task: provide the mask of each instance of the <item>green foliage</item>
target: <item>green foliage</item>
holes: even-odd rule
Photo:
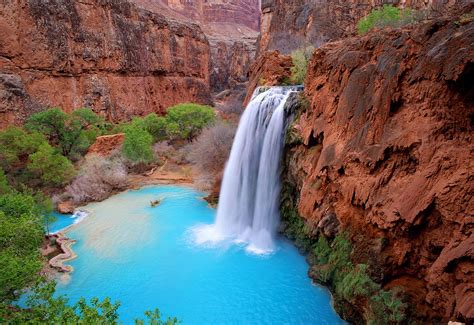
[[[0,166],[0,195],[2,195],[10,192],[11,190],[6,176],[2,168]]]
[[[385,5],[381,8],[373,9],[372,12],[360,20],[357,25],[358,31],[360,35],[364,35],[370,30],[374,28],[381,28],[389,26],[396,27],[404,25],[409,24],[415,21],[415,11],[408,8],[402,9],[395,7],[391,5]]]
[[[161,317],[162,317],[161,313],[159,309],[156,309],[152,311],[147,311],[146,310],[145,315],[147,319],[147,323],[151,325],[175,325],[180,323],[176,317],[172,318],[167,318],[166,320],[162,320]],[[138,319],[134,321],[136,325],[141,325],[145,324],[145,320]]]
[[[40,214],[41,208],[37,205],[34,197],[30,195],[13,192],[0,196],[0,302],[9,302],[15,300],[18,296],[18,290],[21,289],[35,281],[42,266],[41,259],[38,248],[42,242],[43,234],[43,227],[42,218]]]
[[[66,184],[74,176],[74,168],[70,161],[62,155],[55,153],[53,148],[49,144],[45,143],[38,148],[38,151],[30,155],[27,169],[40,178],[45,184],[50,185],[57,186]]]
[[[179,104],[172,107],[168,110],[166,118],[167,122],[167,132],[169,136],[179,139],[186,139],[190,142],[204,127],[208,126],[214,122],[216,117],[213,109],[208,106],[189,103]]]
[[[35,132],[29,133],[20,128],[10,126],[5,130],[0,132],[0,165],[5,171],[9,172],[19,168],[29,155],[37,151],[42,144],[46,143],[46,139],[40,134]]]
[[[315,257],[318,264],[324,265],[328,263],[329,261],[329,257],[331,253],[331,249],[327,240],[324,236],[319,236],[318,240],[313,249],[313,253]]]
[[[159,117],[154,113],[148,115],[143,118],[143,125],[147,132],[151,134],[152,135],[155,142],[165,140],[167,137],[167,119],[164,117]]]
[[[315,48],[311,46],[303,49],[300,49],[292,52],[291,55],[293,63],[293,67],[291,69],[291,84],[303,84],[305,80],[310,59]]]
[[[395,324],[402,323],[406,318],[406,314],[408,306],[397,296],[397,292],[394,290],[386,291],[381,289],[377,294],[372,297],[370,303],[370,311],[368,324],[374,325],[391,324]]]
[[[340,284],[336,287],[337,293],[343,297],[346,300],[350,302],[355,303],[357,299],[371,296],[373,293],[378,291],[380,287],[371,279],[367,273],[368,266],[365,264],[359,264],[348,273],[343,278]]]
[[[76,109],[72,114],[67,114],[59,108],[50,108],[50,109],[31,115],[25,125],[27,129],[39,132],[47,137],[52,145],[56,145],[60,147],[63,155],[70,158],[77,158],[78,155],[83,154],[94,140],[96,136],[100,134],[105,123],[102,118],[95,114],[91,109],[85,108]]]
[[[125,138],[122,149],[124,156],[130,161],[134,163],[150,163],[153,159],[153,152],[151,147],[153,142],[153,138],[145,129],[140,127],[140,125],[136,123],[133,123],[125,128]]]

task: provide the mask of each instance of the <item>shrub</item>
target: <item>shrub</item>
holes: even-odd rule
[[[29,161],[27,165],[27,169],[40,178],[46,185],[60,186],[70,181],[74,174],[74,168],[70,161],[66,157],[54,152],[54,149],[49,144],[45,143],[38,148],[38,151],[29,156]]]
[[[135,163],[150,163],[153,159],[153,153],[151,148],[153,141],[152,137],[145,129],[141,128],[139,124],[133,123],[125,128],[125,139],[122,147],[122,151],[124,155],[130,162]]]
[[[30,130],[38,131],[47,137],[52,145],[57,145],[61,150],[63,155],[70,158],[77,158],[77,156],[83,154],[92,143],[97,135],[101,134],[101,128],[105,123],[103,119],[97,115],[89,108],[82,108],[75,110],[72,114],[67,114],[59,108],[50,108],[50,109],[31,115],[27,121],[25,127]]]
[[[368,266],[365,264],[359,264],[353,269],[345,275],[340,284],[337,286],[338,294],[348,301],[353,303],[357,301],[358,298],[362,298],[371,296],[375,292],[379,291],[379,286],[371,279],[367,273]]]
[[[415,21],[415,12],[409,8],[405,9],[396,8],[391,5],[385,5],[381,8],[377,9],[373,9],[372,12],[360,20],[357,25],[358,31],[360,35],[364,35],[370,30],[374,28],[381,28],[390,26],[395,27],[406,25],[411,23]]]
[[[213,109],[210,106],[187,103],[185,104],[179,104],[170,108],[167,113],[166,119],[167,121],[167,135],[177,139],[185,139],[191,142],[194,137],[198,135],[201,130],[215,121],[215,114]]]
[[[399,298],[397,296],[398,293],[394,290],[386,291],[381,289],[377,294],[372,297],[370,301],[370,308],[368,317],[368,324],[374,325],[395,323],[397,324],[402,323],[406,319],[406,315],[408,306]]]
[[[213,126],[205,129],[202,132],[195,141],[193,141],[189,149],[188,160],[199,168],[201,172],[216,174],[215,173],[221,173],[229,157],[236,130],[236,126],[232,124],[223,122],[219,122]]]
[[[309,62],[311,58],[314,48],[315,47],[310,47],[312,46],[297,50],[291,53],[293,63],[293,67],[291,69],[291,76],[290,81],[284,82],[287,84],[293,83],[291,84],[303,84],[305,80],[307,72]]]
[[[126,187],[127,183],[127,171],[125,166],[121,160],[117,158],[113,159],[108,159],[98,156],[94,156],[87,159],[85,163],[82,166],[78,176],[73,181],[66,189],[66,194],[71,197],[75,204],[79,204],[92,201],[100,201],[106,198],[116,189],[122,189]]]
[[[331,253],[331,249],[328,242],[324,236],[320,235],[316,244],[313,250],[313,253],[316,259],[317,263],[323,265],[328,263],[329,257]]]

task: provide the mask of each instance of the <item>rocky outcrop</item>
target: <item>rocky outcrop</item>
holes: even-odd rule
[[[208,40],[197,25],[174,20],[157,13],[153,13],[124,0],[112,1],[89,0],[83,1],[57,0],[52,4],[37,0],[5,1],[0,3],[0,28],[1,32],[0,53],[0,127],[13,123],[19,123],[32,112],[51,106],[59,106],[68,111],[84,106],[90,107],[112,120],[122,120],[134,115],[141,115],[151,112],[164,112],[167,107],[176,103],[189,101],[203,103],[210,103],[209,74],[209,60],[210,52]]]
[[[282,55],[277,51],[270,51],[262,54],[257,59],[252,65],[250,69],[250,74],[247,95],[243,104],[247,105],[250,101],[255,89],[259,86],[271,86],[280,85],[290,78],[291,74],[291,68],[293,65],[291,56],[286,55]]]
[[[125,139],[125,134],[123,133],[116,134],[97,137],[94,143],[90,146],[88,150],[87,155],[94,155],[109,156],[115,151],[120,149]]]
[[[442,15],[454,10],[458,10],[473,3],[469,0],[455,0],[451,1],[439,0],[332,0],[262,0],[261,34],[259,45],[260,52],[267,50],[280,50],[283,54],[287,54],[296,49],[309,45],[317,47],[326,42],[340,39],[355,34],[357,22],[374,8],[386,4],[392,4],[398,6],[429,10],[429,15]]]
[[[412,317],[424,322],[456,320],[474,322],[474,172],[473,157],[474,149],[474,21],[463,25],[457,19],[432,21],[413,28],[377,32],[328,44],[315,51],[308,72],[305,91],[308,101],[289,130],[285,161],[285,182],[295,188],[292,195],[299,214],[303,219],[308,240],[315,240],[319,236],[332,237],[335,229],[347,231],[354,247],[351,257],[354,264],[368,264],[372,277],[386,289],[401,287],[414,311]],[[354,306],[362,316],[366,300],[360,300],[359,306]]]

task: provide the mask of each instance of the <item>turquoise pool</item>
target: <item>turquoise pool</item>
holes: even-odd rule
[[[342,324],[343,322],[333,310],[329,292],[324,288],[313,285],[307,275],[307,263],[290,242],[280,239],[273,254],[261,256],[248,254],[244,247],[230,243],[214,247],[205,247],[194,244],[191,229],[200,224],[209,224],[214,221],[215,211],[200,198],[204,194],[189,188],[176,186],[153,186],[134,191],[123,192],[103,202],[91,204],[84,208],[91,214],[67,232],[68,236],[78,241],[73,247],[79,257],[69,263],[75,268],[73,274],[60,278],[57,293],[66,294],[74,301],[81,297],[110,297],[121,302],[120,312],[121,320],[126,324],[133,323],[134,317],[142,317],[144,311],[158,307],[164,315],[177,317],[185,324]],[[158,207],[150,208],[150,201],[159,198],[163,201]]]

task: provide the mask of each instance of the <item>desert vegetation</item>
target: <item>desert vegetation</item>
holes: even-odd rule
[[[409,24],[414,23],[417,19],[417,12],[409,8],[400,9],[391,5],[384,5],[383,7],[376,9],[372,10],[369,14],[360,20],[357,25],[358,33],[362,35],[375,28],[394,27],[398,27]]]
[[[292,84],[300,85],[304,83],[306,76],[309,62],[312,56],[314,49],[311,45],[306,47],[302,48],[292,52],[291,54],[293,65],[291,69],[291,75],[290,80]]]

